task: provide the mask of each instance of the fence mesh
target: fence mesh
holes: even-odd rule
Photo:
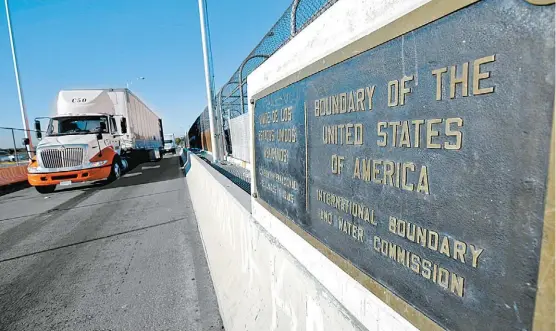
[[[14,166],[28,163],[29,158],[26,147],[23,143],[23,138],[25,138],[25,132],[23,129],[13,128],[8,128],[0,127],[0,168]],[[31,130],[30,133],[30,140],[34,149],[38,141],[35,135],[35,131]]]
[[[229,132],[231,139],[230,138],[233,148],[230,154],[235,158],[249,163],[251,162],[249,144],[250,146],[250,122],[248,113],[243,115],[233,118],[229,121]]]
[[[263,38],[249,54],[226,83],[220,88],[216,94],[214,102],[216,120],[222,118],[223,122],[217,129],[217,135],[224,133],[224,141],[230,141],[228,135],[228,119],[237,117],[247,112],[247,85],[246,78],[269,57],[279,49],[314,20],[339,0],[294,0]],[[210,134],[208,108],[205,108],[191,127],[189,133],[190,147],[209,150],[210,146],[205,145],[206,139],[197,139],[203,132],[207,132],[210,140]],[[226,147],[226,152],[230,154],[234,146]],[[223,131],[220,126],[224,127]]]
[[[0,196],[10,191],[16,186],[27,182],[27,166],[29,163],[29,154],[23,140],[25,137],[25,131],[21,129],[0,127]],[[32,145],[31,152],[31,156],[35,156],[34,151],[39,141],[36,137],[36,132],[31,129],[29,138]]]

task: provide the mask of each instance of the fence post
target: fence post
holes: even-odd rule
[[[230,119],[231,121],[231,116],[230,109],[227,109],[228,117],[229,132],[230,142],[229,155],[232,155],[233,157],[233,150],[232,141],[231,124]],[[227,146],[228,148],[228,145]]]
[[[262,58],[267,59],[271,56],[262,54],[255,54],[257,55],[252,55],[248,57],[244,60],[240,66],[238,74],[239,78],[239,88],[240,96],[241,114],[244,114],[244,104],[243,85],[243,76],[242,72],[245,65],[248,61],[254,58]]]
[[[218,104],[217,110],[219,114],[221,137],[221,141],[222,155],[223,157],[227,156],[227,149],[225,143],[224,119],[222,111],[222,89],[221,89],[217,96],[218,96],[217,106]]]
[[[18,159],[17,148],[15,137],[14,131],[13,127],[11,130],[13,142],[14,150],[14,159],[16,163],[16,165],[19,165]]]
[[[297,31],[296,30],[296,14],[297,10],[300,0],[294,0],[291,11],[291,18],[290,20],[291,24],[290,29],[290,33],[291,37],[294,37]]]

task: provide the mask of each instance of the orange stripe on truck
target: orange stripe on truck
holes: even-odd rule
[[[95,154],[90,160],[90,162],[96,162],[106,160],[108,161],[107,164],[112,164],[112,160],[113,160],[117,153],[114,150],[112,146],[108,146],[101,150],[103,151],[102,152],[100,156],[99,153]]]

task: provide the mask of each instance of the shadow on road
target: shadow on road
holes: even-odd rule
[[[144,230],[161,226],[177,222],[182,220],[185,218],[179,218],[156,224],[142,227],[136,228],[107,235],[84,240],[68,244],[37,251],[20,255],[2,259],[1,258],[0,263],[15,260],[21,258],[43,253],[48,252],[54,251],[59,249],[66,248],[91,242],[110,238],[126,234]]]
[[[161,192],[151,193],[152,194],[137,195],[124,198],[102,202],[82,205],[77,206],[73,206],[70,208],[62,208],[59,206],[48,210],[46,213],[51,213],[55,212],[66,211],[81,208],[85,208],[90,207],[112,203],[118,203],[123,201],[136,199],[139,198],[149,197],[177,192],[182,189],[175,189]],[[0,222],[12,220],[22,218],[41,215],[45,212],[38,213],[28,214],[16,216],[4,218],[0,218]],[[87,192],[95,192],[90,190]]]
[[[56,192],[66,192],[75,190],[86,191],[86,192],[125,187],[171,180],[182,177],[183,173],[179,168],[179,157],[175,156],[167,156],[156,162],[130,163],[129,168],[122,176],[121,178],[113,182],[109,183],[102,181],[73,187],[63,188],[57,187]]]
[[[0,197],[5,195],[19,191],[24,189],[30,187],[30,185],[27,181],[23,181],[25,182],[21,182],[7,185],[0,186]]]
[[[182,176],[182,171],[179,169],[179,156],[169,155],[157,162],[130,162],[129,167],[119,180],[111,183],[104,181],[80,184],[74,184],[69,187],[62,187],[58,186],[55,192],[88,191],[96,191],[100,190],[138,185],[175,179]],[[12,193],[31,187],[26,180],[25,182],[17,183],[0,187],[0,197]],[[18,195],[4,198],[5,199],[13,199],[21,197]],[[29,199],[36,197],[26,197]]]

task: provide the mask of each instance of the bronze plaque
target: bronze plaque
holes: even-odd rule
[[[554,106],[554,6],[537,6],[521,0],[488,0],[473,4],[256,100],[254,116],[255,181],[257,196],[282,216],[291,220],[365,273],[445,328],[456,330],[531,330],[536,294]]]

